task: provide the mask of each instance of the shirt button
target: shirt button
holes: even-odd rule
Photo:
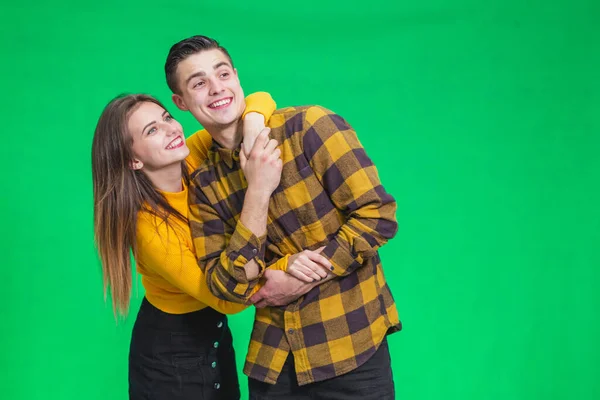
[[[211,364],[211,366],[213,369],[216,368],[217,363],[213,361]]]
[[[218,390],[220,387],[220,382],[219,384],[218,382],[214,384],[214,388]]]
[[[219,344],[218,340],[217,342],[214,342],[213,346],[215,349],[218,348]]]
[[[258,250],[257,249],[253,249],[252,252],[255,256],[258,252]]]
[[[217,328],[222,328],[223,326],[223,322],[221,321],[219,321],[217,325]]]
[[[334,266],[330,266],[330,270],[333,271],[334,270]]]
[[[293,334],[294,333],[294,329],[289,329],[288,332],[289,334]]]

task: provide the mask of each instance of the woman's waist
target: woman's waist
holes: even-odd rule
[[[141,303],[136,321],[136,325],[142,326],[158,330],[179,331],[183,332],[194,331],[201,331],[207,333],[213,331],[218,332],[227,327],[227,317],[223,314],[213,309],[194,299],[195,303],[186,304],[185,302],[176,303],[172,300],[163,301],[167,307],[146,294]]]

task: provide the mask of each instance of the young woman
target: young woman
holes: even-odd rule
[[[92,147],[92,164],[94,191],[94,217],[95,237],[102,265],[105,287],[110,289],[115,314],[127,315],[132,283],[132,266],[130,256],[132,250],[146,292],[133,329],[129,359],[129,393],[131,399],[239,399],[239,388],[231,335],[225,314],[232,314],[243,310],[245,306],[224,301],[213,296],[207,288],[204,275],[197,264],[187,219],[188,208],[187,191],[189,175],[204,159],[212,142],[207,131],[200,131],[185,140],[181,126],[158,100],[150,96],[138,94],[117,97],[106,106],[97,124]],[[275,109],[275,103],[267,92],[248,95],[244,124],[244,137],[256,137]]]

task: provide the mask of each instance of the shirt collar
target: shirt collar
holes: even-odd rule
[[[212,143],[211,150],[219,155],[219,156],[225,163],[231,170],[234,164],[239,161],[240,146],[233,150],[228,149],[222,146],[213,139]]]

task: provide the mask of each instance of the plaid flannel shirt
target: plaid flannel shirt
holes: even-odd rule
[[[250,260],[255,259],[261,270],[280,259],[307,249],[325,247],[322,254],[332,262],[332,271],[337,277],[313,289],[293,303],[283,307],[269,307],[257,310],[244,373],[254,379],[274,384],[290,351],[293,352],[298,383],[302,385],[327,379],[349,372],[364,363],[376,350],[387,333],[400,330],[401,326],[394,300],[385,279],[377,249],[396,234],[397,226],[395,218],[396,202],[381,185],[376,168],[365,152],[354,131],[343,118],[319,106],[306,106],[277,110],[269,120],[270,136],[278,141],[282,152],[283,170],[280,184],[273,194],[269,204],[267,234],[258,238],[239,221],[247,184],[239,162],[239,149],[231,151],[214,143],[207,159],[193,175],[190,187],[190,224],[200,267],[205,270],[208,286],[215,295],[227,300],[242,302],[248,299],[259,279],[248,281],[243,266]]]

